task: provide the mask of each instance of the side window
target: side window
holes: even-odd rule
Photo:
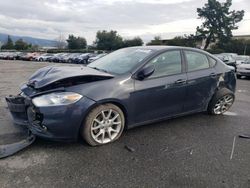
[[[209,68],[209,64],[207,56],[198,52],[190,51],[185,51],[186,58],[187,62],[188,71],[192,71],[204,69]]]
[[[155,69],[154,73],[150,76],[150,78],[154,78],[164,76],[170,75],[177,74],[182,72],[181,58],[181,54],[179,50],[174,50],[176,51],[169,51],[161,54],[150,61],[146,66],[152,65],[153,64],[155,68]]]
[[[211,57],[208,56],[209,62],[211,67],[214,67],[216,65],[217,61]]]

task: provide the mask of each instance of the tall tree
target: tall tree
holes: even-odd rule
[[[2,47],[2,49],[14,49],[14,45],[12,40],[10,36],[8,35],[7,41]]]
[[[87,44],[87,42],[85,38],[81,37],[77,36],[79,37],[75,37],[74,35],[69,35],[68,40],[67,38],[68,48],[71,49],[85,49]]]
[[[23,41],[23,39],[18,39],[15,43],[14,48],[17,50],[27,50],[29,48],[29,44]]]
[[[118,35],[117,31],[112,31],[114,30],[108,31],[104,30],[102,31],[98,31],[96,35],[96,39],[94,43],[96,44],[97,49],[102,50],[106,50],[110,51],[115,50],[121,48],[123,44],[123,40],[121,36],[119,35]]]
[[[143,45],[143,40],[139,37],[136,37],[132,39],[125,39],[123,42],[123,47],[139,46],[141,46]]]
[[[226,0],[226,2],[222,3],[216,0],[208,0],[208,2],[203,6],[205,7],[199,8],[197,9],[198,15],[198,17],[204,21],[201,26],[197,27],[197,35],[203,37],[205,40],[205,44],[204,48],[205,50],[209,46],[210,42],[214,42],[217,40],[216,39],[221,43],[227,42],[232,36],[232,30],[238,29],[238,26],[236,24],[242,20],[244,15],[244,10],[236,11],[235,10],[231,11],[229,10],[232,4],[232,0]]]

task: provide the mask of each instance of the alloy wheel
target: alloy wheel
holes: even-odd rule
[[[218,100],[214,107],[214,113],[217,114],[223,114],[225,112],[232,106],[234,99],[232,95],[226,95],[224,96]]]
[[[96,116],[93,120],[91,126],[91,135],[94,140],[98,143],[100,144],[104,144],[112,141],[116,139],[122,129],[122,121],[121,116],[116,110],[112,109],[106,109],[108,110],[103,110],[99,113]]]

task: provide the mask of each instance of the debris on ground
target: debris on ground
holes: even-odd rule
[[[243,138],[250,139],[250,135],[242,134],[238,136],[241,138]]]
[[[36,136],[32,134],[28,134],[30,135],[26,138],[18,142],[10,144],[2,145],[0,145],[0,159],[5,158],[14,154],[22,150],[30,145],[34,142],[36,137],[34,137]]]
[[[135,152],[135,149],[129,146],[125,145],[124,148],[128,150],[130,152]]]

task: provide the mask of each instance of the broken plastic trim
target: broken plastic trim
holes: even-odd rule
[[[22,150],[30,145],[35,141],[36,137],[35,135],[34,135],[29,131],[28,137],[27,138],[15,143],[3,145],[0,145],[0,159],[5,158],[14,154]]]

